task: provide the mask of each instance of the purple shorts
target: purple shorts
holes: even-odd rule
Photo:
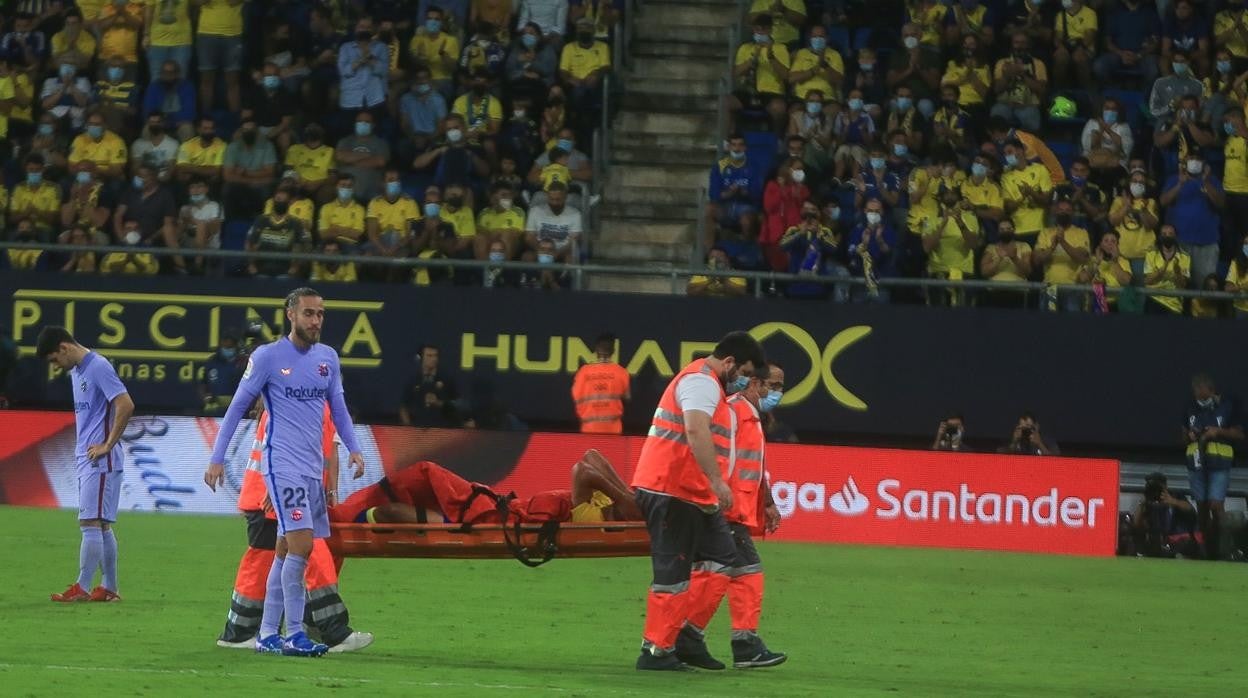
[[[265,477],[265,483],[278,523],[280,536],[290,531],[308,529],[312,530],[315,538],[329,538],[330,530],[323,482],[319,479],[300,476],[283,475],[269,472]]]
[[[119,469],[109,472],[95,472],[78,476],[79,492],[79,520],[101,520],[111,523],[116,522],[122,483],[124,479],[124,472]]]

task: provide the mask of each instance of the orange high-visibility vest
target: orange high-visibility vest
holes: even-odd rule
[[[704,358],[688,364],[667,386],[656,409],[648,435],[643,445],[632,483],[632,487],[668,494],[700,506],[716,506],[719,500],[711,488],[709,480],[697,464],[687,439],[683,412],[676,399],[676,389],[679,382],[687,376],[700,373],[709,375],[719,383]],[[711,431],[722,474],[726,467],[731,445],[731,417],[721,384],[720,389],[721,398],[711,419]]]
[[[263,509],[263,503],[267,493],[261,469],[262,453],[266,438],[269,413],[265,410],[259,417],[252,449],[247,464],[237,505],[240,511],[258,511]],[[332,453],[336,447],[334,441],[336,433],[329,407],[327,402],[323,414],[323,434],[322,447],[325,454]],[[275,519],[275,514],[271,510],[265,514],[268,518]],[[323,479],[328,485],[328,473]]]
[[[621,434],[623,429],[622,420],[624,409],[623,402],[629,391],[629,376],[626,369],[614,362],[584,364],[576,373],[572,388],[572,395],[581,424],[581,433]]]
[[[726,479],[733,492],[734,501],[733,508],[725,514],[728,521],[745,525],[753,535],[762,535],[763,529],[765,502],[762,484],[765,478],[764,462],[765,450],[765,438],[760,416],[755,406],[742,396],[734,395],[727,401],[733,415],[733,448],[730,456]]]

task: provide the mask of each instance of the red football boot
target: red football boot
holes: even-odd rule
[[[63,592],[58,594],[55,593],[50,595],[51,601],[64,603],[81,602],[91,600],[92,596],[77,583],[75,582]]]
[[[117,602],[122,600],[120,596],[115,592],[107,589],[101,586],[98,586],[91,591],[89,597],[89,601],[94,602]]]

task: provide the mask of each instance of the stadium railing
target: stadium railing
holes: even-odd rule
[[[529,262],[496,262],[447,258],[395,258],[352,255],[330,255],[319,253],[250,252],[243,250],[144,248],[109,245],[74,245],[26,243],[0,240],[0,250],[37,250],[66,255],[78,252],[90,252],[100,255],[110,253],[148,253],[160,258],[187,255],[212,259],[294,261],[302,263],[352,263],[364,266],[417,269],[422,268],[475,270],[494,269],[521,271],[553,271],[570,274],[574,290],[585,289],[585,278],[598,274],[669,278],[673,294],[683,295],[688,279],[695,276],[745,279],[752,287],[753,297],[760,298],[773,294],[780,284],[794,283],[839,286],[866,286],[866,281],[861,278],[824,276],[739,270],[683,269],[659,269],[641,266],[611,266],[590,264],[544,264]],[[881,288],[910,288],[956,290],[978,290],[1019,293],[1038,298],[1054,291],[1094,292],[1094,286],[1087,284],[1052,285],[1040,282],[997,282],[974,279],[953,280],[929,278],[880,278],[877,282]],[[1243,301],[1248,294],[1181,289],[1157,289],[1141,287],[1115,288],[1106,286],[1103,292],[1111,297],[1129,291],[1146,296],[1221,301]]]

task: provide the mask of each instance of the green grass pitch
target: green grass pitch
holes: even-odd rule
[[[288,696],[319,695],[783,696],[906,695],[931,696],[1248,695],[1248,567],[1242,565],[1126,559],[1085,559],[973,552],[784,544],[760,546],[768,574],[762,632],[770,645],[791,655],[788,664],[773,669],[672,675],[635,672],[648,572],[646,559],[556,560],[534,571],[509,560],[484,561],[352,559],[345,566],[340,586],[356,628],[376,633],[378,641],[364,652],[307,659],[262,656],[213,646],[226,614],[233,575],[246,539],[241,518],[124,514],[118,526],[122,604],[61,606],[48,601],[48,593],[61,590],[75,575],[79,536],[72,512],[0,507],[1,567],[0,696]],[[725,607],[708,631],[713,653],[730,660]]]

